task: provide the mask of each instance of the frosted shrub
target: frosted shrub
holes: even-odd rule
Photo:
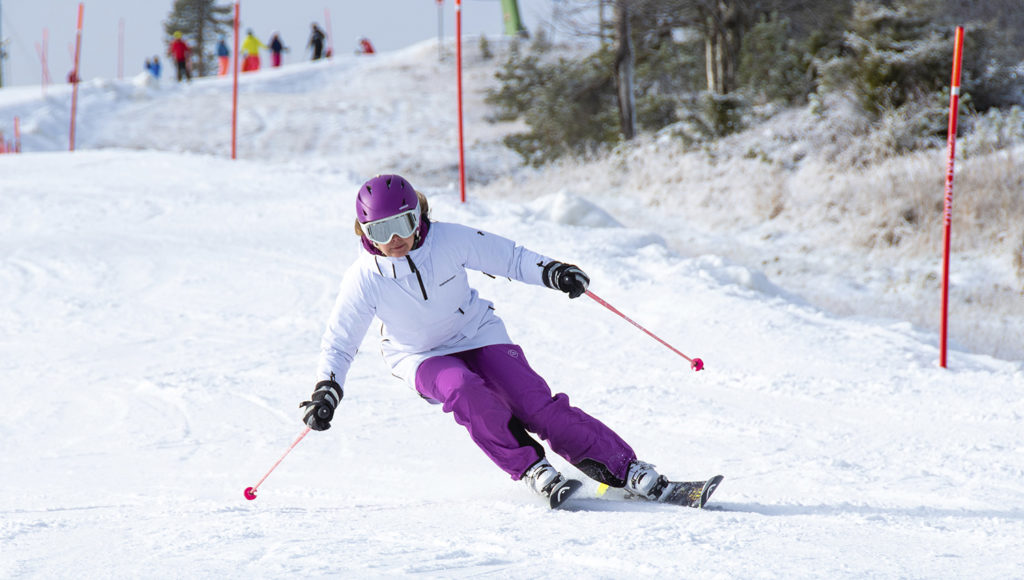
[[[481,34],[479,42],[479,49],[480,55],[483,60],[489,60],[493,58],[494,54],[491,48],[490,43],[485,35]]]
[[[885,108],[874,128],[864,139],[865,149],[862,153],[866,161],[877,161],[887,157],[931,148],[941,144],[941,138],[937,137],[935,116],[932,108],[914,103],[910,103],[897,108]]]
[[[1016,274],[1022,285],[1021,289],[1021,293],[1024,294],[1024,232],[1022,232],[1019,239],[1017,246],[1014,251],[1013,260]]]
[[[1019,105],[1015,105],[1008,110],[992,109],[970,120],[971,132],[963,138],[963,152],[965,156],[989,153],[1007,148],[1020,143],[1024,142],[1024,112]]]

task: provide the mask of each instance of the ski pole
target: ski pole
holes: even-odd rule
[[[303,431],[285,452],[262,478],[253,487],[247,487],[244,491],[245,498],[250,501],[256,499],[256,492],[259,487],[269,476],[285,458],[311,430],[311,427],[307,426]]]
[[[602,299],[591,291],[587,290],[585,294],[595,301],[624,319],[677,354],[687,360],[694,371],[699,371],[703,369],[703,361],[699,358],[691,358],[686,355],[639,324]]]

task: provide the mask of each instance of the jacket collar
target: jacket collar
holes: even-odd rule
[[[394,258],[385,256],[379,253],[371,256],[374,263],[374,270],[383,277],[399,279],[414,274],[413,268],[413,264],[419,264],[425,260],[430,248],[432,238],[428,237],[426,239],[422,239],[419,245],[409,252],[406,257]]]

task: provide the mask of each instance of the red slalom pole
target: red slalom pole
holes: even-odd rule
[[[327,58],[333,58],[333,40],[331,18],[329,8],[325,7],[325,29],[327,45],[325,54]]]
[[[465,171],[463,130],[462,63],[461,22],[461,0],[455,0],[456,36],[457,93],[458,113],[458,128],[459,162],[460,198],[462,203],[466,203]]]
[[[587,290],[586,295],[619,316],[680,356],[687,360],[694,371],[699,371],[704,368],[703,361],[699,358],[691,358],[686,355],[642,326],[599,297],[591,291]]]
[[[443,4],[444,0],[437,0],[438,19],[438,23],[437,27],[438,31],[438,52],[439,62],[443,62]]]
[[[950,251],[951,243],[951,218],[955,161],[955,151],[961,71],[963,36],[963,28],[959,26],[955,30],[954,53],[952,74],[948,134],[948,157],[945,183],[943,256],[940,337],[940,358],[939,365],[943,368],[947,368],[948,296]]]
[[[304,430],[264,476],[253,487],[247,487],[244,491],[245,498],[250,501],[256,499],[256,492],[260,486],[278,466],[284,459],[310,431],[311,429],[308,425]]]
[[[119,19],[118,36],[118,50],[117,73],[118,80],[123,80],[124,47],[125,42],[125,22],[124,18]]]
[[[236,0],[234,7],[234,20],[233,24],[234,38],[233,67],[232,117],[231,134],[231,160],[237,159],[237,120],[238,98],[238,82],[239,68],[238,64],[239,56],[239,34],[240,12],[240,1]]]
[[[70,123],[69,150],[74,152],[75,148],[75,136],[77,107],[78,87],[81,75],[79,70],[81,49],[83,18],[84,4],[80,2],[78,6],[76,41],[74,55],[74,66],[71,80],[73,85],[72,92],[71,117]]]

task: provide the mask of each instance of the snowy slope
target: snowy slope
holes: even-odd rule
[[[949,370],[937,369],[936,337],[902,322],[838,316],[807,305],[792,291],[714,254],[682,257],[657,232],[626,228],[592,201],[556,190],[526,204],[513,197],[460,204],[453,183],[453,93],[427,77],[443,68],[428,45],[373,59],[341,58],[325,66],[303,65],[245,80],[241,161],[224,158],[229,136],[211,128],[231,85],[217,80],[164,89],[132,84],[84,87],[80,152],[63,154],[64,122],[55,92],[44,100],[0,93],[0,112],[23,111],[31,143],[53,151],[0,158],[0,470],[0,577],[34,578],[549,577],[1019,577],[1024,560],[1024,363],[953,351]],[[399,170],[428,193],[435,219],[464,222],[515,238],[533,249],[576,262],[591,274],[593,291],[708,367],[697,374],[682,360],[595,303],[512,282],[475,277],[535,366],[555,388],[620,432],[646,460],[680,479],[726,474],[711,511],[588,499],[554,513],[492,465],[454,422],[389,376],[371,338],[360,351],[332,430],[309,435],[261,487],[258,501],[241,498],[301,432],[297,405],[310,391],[321,329],[343,269],[360,252],[350,229],[350,199],[365,175]],[[468,145],[481,174],[500,175],[514,160],[487,136]]]

